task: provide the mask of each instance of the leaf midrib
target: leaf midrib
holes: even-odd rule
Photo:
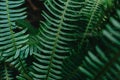
[[[12,23],[10,19],[9,8],[9,4],[8,6],[9,1],[7,0],[6,0],[6,4],[7,14],[8,22],[10,30],[11,35],[10,35],[12,39],[13,45],[16,52],[17,49],[16,42],[14,33],[12,29]],[[21,73],[27,78],[27,79],[32,80],[31,77],[30,77],[26,74],[24,74],[27,72],[23,66],[22,63],[21,59],[19,57],[20,64],[21,64],[23,69],[25,73]],[[8,78],[5,79],[10,80]]]
[[[57,44],[59,37],[62,26],[63,20],[64,22],[65,15],[67,8],[68,4],[70,0],[67,0],[65,7],[64,5],[64,10],[62,16],[61,17],[60,24],[58,26],[58,30],[56,34],[55,42],[53,46],[52,52],[50,53],[52,53],[51,56],[49,65],[48,70],[48,71],[47,75],[46,80],[49,80],[49,76],[50,72],[53,59],[57,45]]]
[[[117,61],[120,57],[120,53],[117,53],[109,62],[105,64],[105,65],[100,71],[99,73],[98,71],[98,73],[93,80],[100,80],[101,76],[106,73],[107,70],[111,68],[110,67],[114,64],[112,63],[116,63],[114,62]]]
[[[15,48],[16,51],[17,49],[15,41],[14,34],[14,33],[12,29],[12,24],[10,19],[9,8],[9,4],[8,6],[9,1],[7,0],[6,0],[6,4],[7,14],[8,22],[10,30],[12,40],[14,48]]]
[[[93,7],[90,19],[88,23],[84,33],[83,36],[82,41],[81,39],[80,46],[82,47],[85,39],[87,35],[88,30],[89,32],[89,27],[91,23],[95,13],[100,1],[101,0],[97,0],[96,4],[95,2],[95,8],[93,5]]]
[[[6,63],[4,63],[5,72],[6,76],[6,80],[10,80],[9,77],[8,71],[7,68]]]

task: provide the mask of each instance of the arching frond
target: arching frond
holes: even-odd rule
[[[3,56],[7,56],[7,57],[15,54],[17,50],[17,55],[19,56],[21,49],[19,48],[23,48],[22,49],[26,47],[27,46],[21,45],[24,44],[28,41],[27,37],[30,35],[24,35],[27,29],[21,30],[21,31],[16,33],[15,31],[17,27],[14,21],[18,19],[22,19],[26,18],[26,15],[25,8],[23,8],[21,7],[24,2],[24,0],[12,1],[14,0],[1,0],[0,3],[0,49],[3,53],[2,57]],[[22,8],[19,8],[20,7]],[[14,10],[15,9],[17,10]]]
[[[113,17],[111,17],[109,22],[106,26],[106,29],[101,32],[103,33],[102,42],[103,42],[102,45],[100,45],[96,46],[94,52],[90,51],[88,52],[88,56],[86,56],[84,61],[83,62],[82,66],[79,67],[80,71],[85,74],[87,75],[86,80],[115,80],[113,79],[118,80],[120,79],[119,75],[120,71],[120,63],[119,65],[120,61],[120,49],[119,51],[120,45],[120,21],[119,23],[120,19],[120,9],[117,9],[116,11],[116,15],[113,15]]]
[[[63,59],[64,59],[69,51],[69,45],[70,43],[75,41],[74,35],[76,28],[77,30],[77,25],[74,23],[77,22],[79,19],[79,12],[81,8],[82,4],[83,3],[77,0],[47,0],[45,3],[46,7],[49,12],[49,15],[47,12],[43,11],[43,16],[45,19],[44,23],[42,20],[41,24],[40,33],[38,37],[40,41],[40,45],[36,47],[42,52],[33,54],[36,56],[37,62],[35,62],[34,61],[33,66],[34,64],[33,69],[38,72],[34,73],[31,72],[31,74],[37,79],[41,79],[50,80],[61,79],[61,67]]]
[[[15,66],[15,68],[22,72],[23,71],[26,64],[25,65],[24,55],[27,55],[23,53],[28,50],[26,49],[30,46],[25,44],[29,41],[28,40],[29,34],[26,34],[27,28],[25,28],[19,31],[17,31],[19,27],[15,24],[15,21],[19,19],[25,19],[27,15],[26,14],[26,8],[23,7],[24,1],[25,0],[15,0],[17,1],[11,0],[1,0],[0,3],[0,50],[2,53],[0,57],[5,59],[1,59],[6,61],[3,62],[11,63],[10,64]]]
[[[97,29],[101,28],[100,29],[102,28],[100,26],[104,19],[104,15],[105,15],[104,11],[103,7],[104,9],[103,2],[102,0],[85,0],[84,6],[80,11],[80,17],[81,15],[80,20],[80,24],[78,25],[80,25],[78,33],[80,33],[78,35],[80,39],[79,42],[79,46],[80,48],[84,47],[82,46],[87,44],[84,44],[86,42],[86,38],[87,39],[92,36],[93,37],[97,35],[94,35],[99,33],[97,32],[101,30],[97,30]]]
[[[120,0],[41,0],[37,1],[33,2],[29,0],[25,3],[25,0],[0,0],[0,80],[120,80],[119,73],[120,75],[120,34]],[[35,27],[31,25],[28,18],[32,18],[30,16],[26,19],[27,15],[26,13],[26,9],[25,5],[30,5],[32,7],[39,5],[39,1],[40,1],[44,8],[41,15],[42,21],[40,21],[40,27]],[[29,15],[29,10],[32,11],[29,7],[28,13]]]
[[[82,68],[80,71],[81,66],[84,66],[82,65],[86,66],[87,69],[89,68],[89,70],[91,70],[95,71],[96,73],[96,70],[93,70],[94,69],[88,67],[89,65],[86,64],[91,64],[92,66],[96,63],[92,63],[92,60],[89,60],[92,59],[94,59],[94,57],[93,57],[89,59],[88,58],[86,58],[86,57],[90,56],[86,53],[90,48],[94,47],[92,44],[92,47],[88,46],[89,48],[88,49],[84,47],[82,50],[80,48],[77,50],[78,52],[74,51],[71,51],[77,54],[72,55],[67,59],[64,61],[63,70],[63,74],[62,72],[63,78],[63,80],[75,80],[73,79],[78,80],[85,80],[83,79],[87,80],[87,77],[90,76],[92,76],[91,73],[88,74],[87,71],[84,71],[86,70]],[[80,63],[83,62],[84,63],[85,61],[84,62],[84,58],[85,56],[86,61],[87,60],[85,64],[83,64]],[[83,74],[81,74],[82,70],[84,72],[86,72],[86,74],[87,76],[86,76]],[[100,38],[101,34],[100,34],[99,38],[100,37],[99,39],[103,38],[101,36]],[[79,51],[78,51],[79,49],[81,50]],[[106,58],[108,56],[107,54]],[[97,25],[92,25],[95,26]],[[93,38],[95,39],[94,36]],[[101,41],[100,39],[99,41]],[[97,56],[96,54],[95,56]],[[93,21],[94,23],[94,20]]]

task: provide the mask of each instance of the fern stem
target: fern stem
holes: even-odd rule
[[[62,27],[62,23],[63,23],[66,11],[68,4],[70,1],[71,0],[67,0],[66,3],[65,7],[64,5],[64,10],[62,16],[61,14],[61,19],[59,25],[58,24],[58,29],[55,40],[54,46],[52,50],[51,58],[50,59],[50,63],[48,69],[48,71],[46,79],[47,80],[49,79],[49,76],[51,68],[52,62],[55,52],[58,40],[60,32]]]
[[[33,4],[31,0],[27,0],[27,1],[35,12],[37,10],[39,9]]]
[[[6,76],[6,80],[10,80],[9,77],[7,67],[6,63],[4,63],[5,72]]]
[[[12,29],[12,24],[10,18],[9,7],[8,3],[10,2],[7,0],[6,0],[6,4],[7,14],[8,22],[10,30],[12,40],[15,50],[17,50],[16,44],[15,41],[14,34],[12,33],[14,33]]]
[[[97,74],[93,80],[100,80],[101,77],[104,73],[105,75],[105,72],[110,68],[108,67],[112,66],[112,64],[120,58],[120,53],[118,53],[105,65],[101,70],[101,71]]]
[[[83,35],[83,37],[80,43],[81,46],[81,48],[87,35],[87,33],[89,30],[89,28],[93,18],[97,8],[99,4],[100,0],[96,0],[98,1],[95,3],[95,7],[94,5],[91,10],[92,10],[91,16],[89,21],[86,27],[86,29]]]
[[[15,41],[14,34],[14,33],[12,29],[12,23],[10,19],[9,7],[9,3],[8,5],[9,1],[7,0],[6,0],[6,4],[7,14],[8,22],[10,30],[12,40],[14,48],[15,48],[16,51],[17,49]],[[25,73],[20,72],[29,80],[32,80],[32,78],[31,78]],[[5,70],[7,74],[7,70],[5,65]],[[21,64],[22,65],[22,63],[19,57],[19,60]],[[5,79],[9,80],[8,77]],[[23,69],[24,70],[25,70],[23,66],[22,67]]]

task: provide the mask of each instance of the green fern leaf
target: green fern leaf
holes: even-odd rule
[[[14,1],[10,0],[6,0],[4,1],[0,1],[1,5],[0,3],[0,11],[1,9],[0,16],[0,21],[1,19],[0,24],[1,24],[0,27],[0,49],[3,53],[3,56],[10,56],[15,54],[16,50],[22,47],[25,47],[20,45],[23,44],[27,42],[29,40],[25,39],[30,35],[24,35],[24,34],[26,31],[26,29],[23,30],[19,32],[15,33],[14,31],[17,27],[14,22],[14,21],[18,19],[22,19],[26,18],[26,15],[25,8],[18,9],[14,10],[14,9],[19,7],[22,6],[23,2],[24,4],[24,0]]]
[[[85,74],[87,75],[86,79],[93,80],[118,80],[120,79],[119,74],[120,70],[119,66],[120,68],[119,62],[120,64],[120,56],[119,52],[120,52],[119,50],[120,46],[120,34],[119,36],[120,32],[119,33],[120,29],[120,14],[119,16],[120,12],[120,9],[116,9],[116,15],[110,18],[110,22],[106,25],[106,30],[105,28],[102,32],[103,34],[102,41],[104,45],[104,47],[103,49],[101,45],[96,46],[94,52],[90,51],[88,52],[88,56],[86,56],[84,62],[83,60],[83,65],[79,67],[80,71]],[[89,65],[89,69],[88,67]]]
[[[75,31],[78,27],[75,23],[76,22],[79,20],[79,12],[81,8],[81,5],[82,3],[76,0],[75,1],[71,0],[66,0],[68,1],[62,0],[47,0],[45,3],[45,5],[50,14],[47,14],[47,13],[43,11],[43,17],[45,18],[45,22],[41,21],[40,33],[38,37],[38,38],[40,41],[40,45],[36,47],[42,52],[40,53],[36,53],[34,54],[36,59],[37,59],[37,62],[34,62],[33,65],[34,65],[33,68],[35,71],[30,73],[37,79],[41,79],[50,80],[61,79],[61,67],[63,59],[68,55],[69,50],[70,46],[69,45],[70,43],[75,41],[76,39],[75,40],[73,33],[74,35]],[[40,74],[37,74],[38,73]]]
[[[105,14],[103,9],[104,7],[102,3],[104,3],[100,0],[86,0],[84,4],[84,7],[81,9],[80,14],[81,15],[80,19],[81,25],[80,23],[81,28],[80,26],[80,31],[78,33],[81,35],[78,35],[80,39],[80,41],[78,45],[81,47],[79,48],[82,48],[84,43],[85,43],[86,39],[92,36],[94,36],[94,34],[98,34],[98,31],[95,30],[100,27],[100,25],[103,21],[104,17],[104,13]]]
[[[11,0],[1,0],[0,3],[0,50],[2,53],[0,57],[5,59],[1,59],[6,61],[3,62],[8,62],[9,64],[14,65],[17,70],[18,68],[18,71],[23,72],[26,65],[25,60],[23,60],[24,58],[25,52],[24,54],[25,50],[30,46],[28,45],[26,45],[29,39],[28,40],[29,34],[25,34],[27,30],[27,28],[21,30],[16,32],[16,31],[18,27],[15,23],[16,20],[21,19],[25,19],[26,17],[26,8],[22,7],[24,3],[24,0],[19,0],[15,1]]]
[[[14,75],[12,75],[13,72],[6,63],[0,63],[0,80],[14,80]],[[2,64],[2,65],[1,66],[1,64]]]

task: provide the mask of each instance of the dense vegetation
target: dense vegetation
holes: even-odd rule
[[[0,80],[120,80],[120,0],[33,0],[0,0]]]

